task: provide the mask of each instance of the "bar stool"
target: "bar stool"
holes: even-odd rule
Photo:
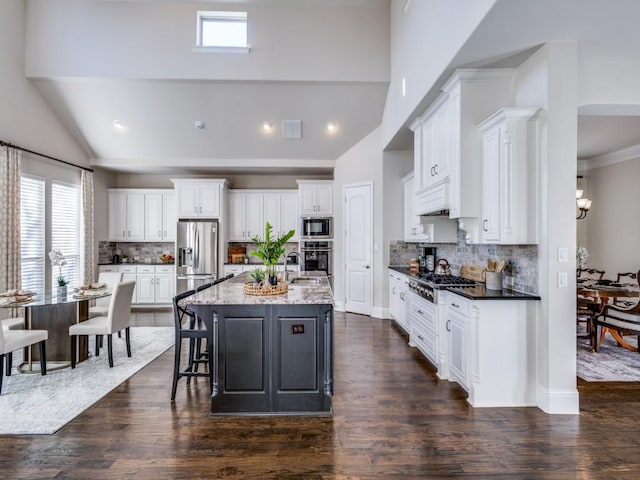
[[[178,380],[183,377],[187,378],[188,385],[192,377],[208,377],[211,389],[213,384],[213,363],[212,346],[207,342],[204,353],[201,349],[201,339],[207,340],[209,333],[201,319],[192,311],[185,307],[179,305],[180,301],[205,289],[231,278],[232,274],[212,282],[174,296],[173,303],[175,338],[173,381],[172,386],[171,401],[175,400]],[[188,365],[184,371],[180,371],[180,363],[182,339],[189,339],[189,346]],[[208,372],[198,372],[198,366],[201,362],[208,365]]]

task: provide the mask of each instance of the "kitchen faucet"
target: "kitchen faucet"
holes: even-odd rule
[[[289,257],[293,256],[297,257],[299,265],[301,257],[298,251],[292,251],[285,254],[284,265],[283,281],[288,281],[288,274],[289,270],[287,269],[287,265]]]

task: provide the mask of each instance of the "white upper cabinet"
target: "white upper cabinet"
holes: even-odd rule
[[[441,94],[438,98],[421,117],[414,121],[411,127],[414,133],[414,187],[416,199],[414,203],[414,214],[421,215],[449,209],[449,186],[450,164],[449,125],[449,115],[447,99],[447,95]]]
[[[136,192],[132,191],[108,189],[108,241],[144,241],[144,193]]]
[[[299,213],[303,216],[329,216],[333,215],[333,208],[332,204],[333,198],[333,181],[329,180],[325,181],[297,180],[299,187]]]
[[[469,217],[477,219],[482,215],[482,137],[477,127],[486,117],[503,106],[511,103],[511,81],[514,70],[507,69],[457,70],[443,87],[443,92],[410,127],[414,134],[414,153],[415,193],[414,214],[422,215],[448,211],[451,218]]]
[[[144,237],[145,241],[160,241],[169,242],[175,241],[176,221],[177,223],[176,210],[175,193],[172,189],[164,192],[150,193],[152,192],[145,193],[145,222]]]
[[[483,194],[482,241],[486,243],[524,244],[538,243],[536,221],[537,216],[534,177],[531,173],[536,169],[535,148],[531,148],[531,144],[536,142],[536,115],[539,109],[535,108],[503,108],[490,117],[479,126],[483,136]]]
[[[171,242],[175,240],[176,218],[175,211],[175,194],[173,190],[142,189],[108,189],[108,240],[120,242],[153,241]]]
[[[299,237],[300,222],[299,217],[299,206],[298,193],[294,191],[287,193],[280,194],[280,223],[279,234],[283,234],[293,230],[296,232],[290,241],[297,241]]]
[[[177,193],[178,213],[178,218],[219,218],[221,209],[222,199],[222,193],[226,180],[214,179],[172,179]]]
[[[229,241],[250,241],[256,234],[263,238],[266,221],[272,226],[272,236],[279,236],[293,229],[297,229],[298,215],[298,193],[294,190],[229,190]],[[290,241],[296,241],[296,236]]]
[[[512,89],[511,84],[514,71],[510,69],[463,69],[455,72],[442,88],[448,99],[448,112],[449,170],[450,174],[449,191],[449,214],[451,218],[470,218],[477,219],[482,216],[482,135],[477,125],[500,108],[512,103]]]

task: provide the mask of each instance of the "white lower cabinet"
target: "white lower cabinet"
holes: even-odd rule
[[[390,313],[392,317],[396,322],[406,333],[410,333],[409,306],[409,297],[408,278],[404,275],[395,271],[391,270],[389,272],[389,295]]]
[[[408,293],[410,300],[409,305],[410,345],[418,348],[422,353],[433,365],[437,366],[438,362],[438,357],[437,314],[436,305],[411,292]]]
[[[529,337],[535,335],[533,315],[529,318],[527,301],[519,300],[473,300],[448,292],[447,297],[446,333],[448,337],[449,378],[459,383],[469,393],[468,402],[475,407],[499,407],[532,406],[536,405],[535,365],[535,353],[529,346]]]
[[[446,317],[446,330],[448,334],[448,353],[449,373],[450,379],[457,382],[466,390],[468,390],[468,342],[469,320],[468,316],[469,304],[467,300],[459,296],[451,295],[448,303],[448,307]]]
[[[123,273],[123,281],[130,281],[132,280],[136,282],[132,299],[132,304],[137,305],[164,305],[171,304],[175,291],[175,271],[173,265],[99,265],[98,272],[110,272],[117,271]]]

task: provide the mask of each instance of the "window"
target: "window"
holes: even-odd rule
[[[197,11],[197,46],[213,48],[224,51],[236,51],[245,53],[249,51],[247,40],[247,12],[202,11]]]
[[[80,256],[81,252],[80,235],[81,226],[80,211],[80,186],[65,183],[53,182],[52,187],[51,224],[51,249],[59,249],[63,253],[66,264],[62,269],[61,274],[70,285],[80,285],[84,280],[80,278],[81,271]],[[56,288],[59,271],[52,271],[52,287]]]
[[[42,292],[45,288],[45,180],[40,178],[22,175],[20,186],[20,202],[21,268],[21,289]]]

